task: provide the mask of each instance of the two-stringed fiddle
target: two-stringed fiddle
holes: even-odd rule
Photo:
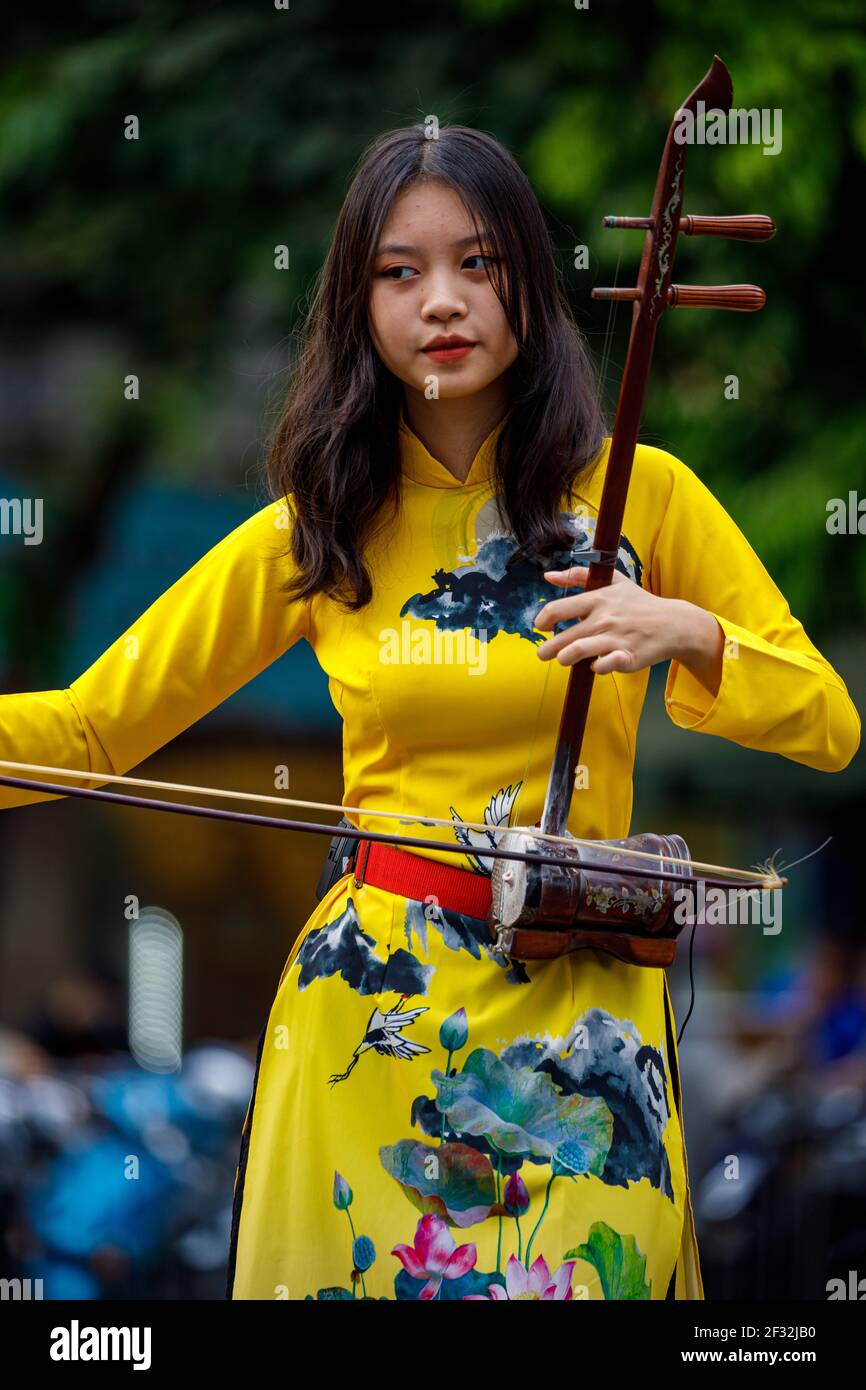
[[[594,842],[591,864],[585,845],[576,840],[559,851],[574,860],[569,868],[524,860],[512,865],[497,859],[492,871],[492,904],[488,923],[500,954],[521,959],[547,958],[581,948],[603,949],[631,963],[658,967],[672,964],[685,915],[676,913],[677,890],[686,886],[681,865],[691,862],[688,848],[681,836],[645,833],[622,840]],[[666,139],[649,217],[605,217],[604,226],[646,230],[636,287],[593,290],[593,298],[633,302],[632,325],[590,559],[586,591],[610,585],[620,543],[623,519],[658,324],[667,307],[709,307],[751,312],[762,308],[766,294],[755,285],[685,286],[671,283],[678,235],[717,236],[753,241],[766,240],[776,232],[773,221],[765,216],[702,217],[682,214],[687,143],[679,137],[686,128],[682,113],[713,109],[729,110],[733,99],[732,80],[725,65],[716,55],[708,72],[675,114]],[[575,662],[570,672],[537,844],[547,835],[568,837],[567,824],[594,681],[591,656]],[[502,849],[537,847],[530,837],[518,832],[502,841]],[[644,876],[639,861],[648,853],[654,854],[659,872]],[[600,878],[597,865],[602,858],[611,871]]]

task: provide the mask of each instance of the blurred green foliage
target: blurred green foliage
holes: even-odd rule
[[[232,454],[220,446],[219,403],[240,348],[258,344],[258,398],[249,403],[249,441],[258,440],[278,402],[297,318],[321,262],[351,169],[366,144],[382,130],[435,115],[492,131],[518,155],[546,209],[578,317],[604,367],[608,405],[614,406],[630,314],[590,300],[593,284],[634,283],[641,237],[600,227],[604,213],[647,213],[664,136],[675,109],[719,52],[733,74],[736,105],[780,108],[784,148],[773,158],[754,145],[690,150],[685,207],[694,213],[770,213],[780,229],[769,244],[681,240],[676,277],[682,283],[756,282],[767,290],[768,304],[758,316],[691,311],[668,315],[660,333],[642,437],[687,460],[731,511],[814,638],[860,623],[866,597],[866,543],[861,536],[830,537],[825,524],[827,499],[866,489],[866,413],[860,381],[863,340],[861,242],[854,199],[866,156],[866,35],[859,0],[761,0],[591,1],[586,11],[564,0],[466,0],[353,7],[326,0],[281,7],[213,3],[93,3],[10,16],[0,86],[0,260],[4,352],[32,349],[67,324],[87,325],[113,346],[86,378],[69,430],[48,431],[39,457],[27,462],[74,532],[106,490],[106,469],[122,487],[118,440],[143,467],[240,484],[251,460],[242,441]],[[132,441],[121,379],[131,370],[143,377]],[[589,246],[590,270],[573,269],[574,247]],[[274,247],[290,249],[290,270],[274,269]],[[724,378],[739,377],[739,400],[724,400]],[[5,470],[16,472],[14,440],[7,444]],[[124,138],[130,115],[140,123],[138,139]]]

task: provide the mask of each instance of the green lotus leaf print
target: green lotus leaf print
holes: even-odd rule
[[[482,1221],[492,1215],[506,1215],[504,1208],[497,1204],[495,1175],[488,1156],[469,1146],[459,1143],[449,1143],[433,1146],[407,1138],[391,1146],[382,1146],[379,1151],[382,1163],[388,1173],[399,1183],[410,1202],[425,1215],[432,1214],[457,1227],[467,1227]]]
[[[436,1106],[446,1117],[454,1132],[486,1137],[500,1153],[551,1162],[556,1158],[569,1173],[601,1174],[612,1142],[613,1117],[605,1100],[575,1094],[564,1096],[547,1075],[524,1066],[514,1068],[505,1064],[491,1051],[479,1047],[468,1056],[461,1072],[450,1076],[435,1069],[431,1074],[437,1089]]]
[[[651,1300],[651,1284],[646,1283],[646,1256],[640,1253],[633,1235],[621,1235],[602,1220],[591,1225],[588,1241],[565,1253],[564,1259],[582,1259],[593,1265],[597,1270],[606,1300]]]

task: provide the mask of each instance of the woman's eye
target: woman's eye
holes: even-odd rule
[[[418,273],[415,268],[405,265],[392,265],[379,272],[380,278],[388,278],[399,282]],[[493,265],[498,260],[496,256],[480,253],[476,253],[464,259],[461,267],[474,271],[483,270],[485,261],[488,265]]]

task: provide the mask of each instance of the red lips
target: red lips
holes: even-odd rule
[[[468,340],[459,335],[440,336],[432,340],[421,350],[428,351],[435,349],[449,349],[449,348],[474,346],[476,344],[472,340]]]
[[[443,363],[455,361],[467,357],[477,344],[458,335],[440,335],[434,339],[422,349],[431,359]]]

